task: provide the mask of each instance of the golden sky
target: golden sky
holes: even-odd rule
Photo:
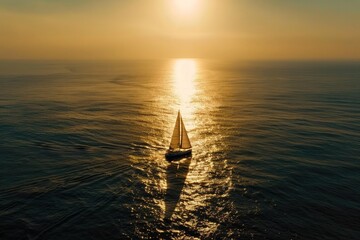
[[[0,59],[144,59],[173,58],[251,59],[360,59],[360,0],[336,0],[285,0],[124,0],[105,0],[101,1],[89,0],[0,0]]]

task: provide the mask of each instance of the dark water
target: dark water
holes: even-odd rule
[[[304,62],[300,63],[270,62],[245,63],[192,60],[170,60],[165,61],[79,62],[32,62],[26,61],[0,62],[0,239],[158,239],[360,239],[360,63],[348,62]],[[181,110],[193,147],[193,158],[171,163],[163,158],[168,145],[178,109]]]

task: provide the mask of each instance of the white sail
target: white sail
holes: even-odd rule
[[[191,144],[187,134],[187,132],[185,128],[185,126],[181,117],[181,131],[182,129],[181,143],[180,148],[185,149],[191,148]]]
[[[180,112],[178,112],[178,117],[177,115],[176,123],[174,128],[170,145],[170,149],[176,149],[180,147],[180,116]]]

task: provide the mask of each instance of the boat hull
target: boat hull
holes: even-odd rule
[[[180,159],[186,157],[191,156],[192,152],[192,149],[188,149],[184,150],[180,150],[172,151],[168,150],[165,155],[166,159],[169,160]]]

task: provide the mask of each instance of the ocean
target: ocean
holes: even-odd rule
[[[191,59],[171,59],[165,60],[79,61],[0,61],[0,239],[252,239],[360,239],[360,62],[282,61],[230,61]],[[180,110],[193,148],[192,157],[178,161],[165,161],[164,154],[169,145],[178,110]]]

